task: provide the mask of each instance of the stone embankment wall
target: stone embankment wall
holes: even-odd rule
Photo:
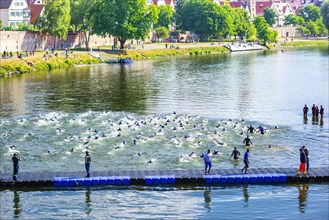
[[[282,27],[271,27],[271,29],[276,30],[278,33],[278,37],[298,37],[296,38],[302,37],[302,35],[299,30],[298,31],[296,27],[289,26],[286,26]]]
[[[42,34],[38,32],[28,31],[0,31],[0,52],[6,51],[10,51],[17,52],[15,51],[36,50],[42,50],[49,49],[53,48],[54,44],[54,37],[49,35]],[[69,33],[66,40],[60,39],[56,39],[56,49],[65,48],[74,48],[85,47],[85,40],[82,34],[73,33]],[[111,46],[116,40],[112,37],[102,37],[94,35],[90,37],[90,47],[96,49],[101,46]]]

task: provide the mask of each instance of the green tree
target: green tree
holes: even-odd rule
[[[30,31],[34,29],[32,25],[25,23],[19,23],[16,30],[19,31]]]
[[[264,17],[267,23],[271,26],[275,24],[276,22],[277,17],[275,11],[271,8],[265,8],[264,11]]]
[[[305,21],[303,17],[299,16],[295,17],[297,18],[297,24],[300,25],[304,25],[305,23]]]
[[[182,23],[181,8],[182,10],[183,6],[187,1],[188,0],[176,0],[175,7],[175,21],[177,29],[181,29]]]
[[[323,19],[318,19],[316,22],[318,26],[319,35],[320,34],[328,34],[328,30],[327,30],[325,25],[322,20]]]
[[[84,36],[86,49],[88,52],[89,48],[90,37],[93,32],[93,21],[92,16],[93,16],[92,12],[92,8],[96,1],[97,0],[71,0],[71,25],[73,28],[74,32],[82,32],[83,36]]]
[[[292,14],[290,14],[284,18],[284,25],[297,25],[298,19],[296,18],[298,17]]]
[[[248,35],[248,31],[249,32],[251,27],[250,18],[247,11],[244,9],[240,8],[236,8],[235,10],[235,14],[234,21],[235,31],[236,35],[240,37],[241,40],[243,37]]]
[[[318,20],[321,17],[320,8],[313,5],[307,5],[299,11],[299,15],[304,18],[305,22],[312,21],[316,22],[314,21]]]
[[[269,29],[269,25],[263,17],[256,17],[254,20],[254,24],[257,31],[257,37],[261,40],[262,40],[265,45],[268,42],[277,42],[277,38],[278,34],[277,31]]]
[[[158,27],[154,29],[154,30],[156,34],[157,39],[164,38],[170,37],[169,36],[169,30],[165,27]]]
[[[225,2],[224,6],[220,6],[221,11],[220,15],[222,19],[222,24],[219,24],[223,27],[226,27],[224,28],[220,28],[219,35],[222,36],[226,37],[229,36],[236,36],[236,27],[234,23],[235,22],[238,15],[237,16],[236,10],[232,8],[228,2]]]
[[[0,30],[2,30],[2,20],[0,20]]]
[[[254,40],[256,39],[256,35],[257,31],[254,25],[255,24],[251,24],[249,29],[248,30],[247,35],[247,39],[250,40]]]
[[[304,34],[311,34],[310,30],[305,27],[301,26],[300,25],[299,30]]]
[[[49,34],[53,36],[54,36],[54,48],[56,48],[56,38],[61,38],[66,39],[68,32],[70,24],[71,17],[70,12],[70,0],[46,0],[45,3],[43,16],[38,18],[37,21],[36,27],[38,27],[41,32]]]
[[[304,25],[306,25],[305,27],[309,30],[311,34],[319,34],[319,31],[317,23],[313,21],[309,21]]]
[[[175,12],[173,8],[169,5],[163,5],[159,6],[159,17],[157,22],[154,26],[155,28],[160,27],[164,27],[168,29],[174,22],[175,20]]]
[[[100,35],[112,35],[115,37],[117,37],[120,42],[120,48],[123,49],[126,41],[129,39],[145,39],[149,33],[152,25],[158,20],[158,15],[159,11],[156,5],[151,4],[148,8],[145,0],[100,0],[96,2],[95,7],[93,7],[93,12],[94,32]]]
[[[210,1],[198,0],[189,0],[183,4],[181,11],[182,25],[182,29],[186,31],[191,31],[196,33],[200,35],[201,40],[205,40],[212,36],[216,36],[225,35],[233,32],[233,19],[229,16],[227,10],[215,3]]]
[[[321,9],[322,20],[327,30],[329,31],[329,0],[325,0],[322,4],[321,8],[320,11]]]

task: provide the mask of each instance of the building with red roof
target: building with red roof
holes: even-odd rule
[[[30,9],[31,15],[30,19],[30,23],[33,24],[36,22],[37,17],[41,14],[42,14],[44,8],[43,1],[41,0],[27,0],[28,4],[28,6]]]

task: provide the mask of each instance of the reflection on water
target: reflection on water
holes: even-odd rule
[[[14,196],[13,203],[13,207],[14,215],[13,213],[14,218],[19,218],[22,210],[21,208],[20,201],[19,193],[15,190],[13,190],[13,198]]]
[[[90,199],[91,192],[90,188],[87,188],[85,195],[86,199],[85,197],[86,204],[86,208],[85,211],[86,215],[90,216],[89,215],[91,214],[92,210],[91,203],[92,205],[91,197]]]
[[[244,206],[247,207],[248,205],[249,198],[248,185],[246,185],[242,187],[243,191],[243,195],[244,201],[245,202]]]
[[[206,187],[204,193],[205,209],[206,207],[209,211],[210,213],[211,209],[211,187]]]
[[[123,187],[93,187],[76,190],[64,190],[42,189],[31,191],[0,191],[1,206],[0,207],[1,219],[10,219],[15,218],[32,219],[129,219],[219,219],[236,219],[240,216],[249,219],[256,219],[260,218],[271,219],[328,219],[329,191],[328,184],[295,184],[291,185],[250,185],[224,186],[164,187],[139,187],[135,186]],[[13,197],[14,192],[14,199],[7,199]]]
[[[307,184],[301,184],[297,186],[299,193],[298,198],[299,210],[301,213],[305,213],[305,212],[307,205],[307,201],[309,185]]]

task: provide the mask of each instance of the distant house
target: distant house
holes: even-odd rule
[[[30,24],[30,20],[31,14],[26,0],[0,0],[0,20],[2,20],[2,25],[5,27],[10,26],[15,27],[13,28],[18,27],[19,24]]]
[[[276,26],[282,26],[284,25],[284,21],[285,17],[289,15],[290,14],[294,15],[294,12],[292,8],[289,3],[275,2],[271,5],[271,7],[275,12],[277,17],[277,21]]]
[[[282,2],[286,2],[289,3],[295,15],[297,16],[299,11],[303,6],[303,5],[301,0],[289,0],[285,1]]]
[[[175,6],[176,1],[174,0],[152,0],[153,4],[158,5],[156,6],[165,5],[170,5],[173,9]]]
[[[30,23],[33,24],[36,22],[37,17],[41,14],[42,14],[44,8],[43,1],[41,0],[27,0],[28,6],[30,9],[31,15],[30,19]]]

